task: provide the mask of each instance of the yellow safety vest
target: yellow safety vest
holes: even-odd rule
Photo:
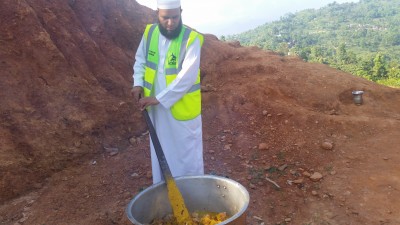
[[[166,86],[170,85],[182,68],[183,61],[188,47],[192,45],[196,38],[199,38],[201,46],[202,46],[204,40],[202,35],[191,29],[185,26],[183,26],[179,36],[172,40],[166,56],[166,60],[164,64],[164,72],[166,79]],[[148,24],[145,30],[144,35],[146,46],[146,56],[147,54],[144,79],[144,97],[154,96],[154,82],[157,75],[159,59],[159,37],[160,33],[158,24]],[[200,115],[201,110],[200,69],[199,69],[196,82],[183,97],[174,104],[170,109],[173,116],[177,120],[190,120],[195,118]]]

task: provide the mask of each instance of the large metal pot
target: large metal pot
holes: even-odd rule
[[[186,206],[190,212],[198,211],[219,212],[226,212],[231,218],[219,224],[246,225],[246,212],[249,202],[249,195],[246,189],[239,183],[228,178],[210,175],[203,176],[187,176],[179,177],[175,179],[185,201]],[[166,183],[162,182],[153,185],[138,194],[131,200],[126,209],[127,216],[132,223],[138,225],[148,224],[154,219],[162,218],[167,215],[172,214],[172,209],[170,205],[167,193]]]

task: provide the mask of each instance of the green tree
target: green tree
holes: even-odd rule
[[[372,73],[373,62],[372,58],[370,59],[361,59],[358,64],[358,66],[356,70],[356,75],[369,79],[371,79]]]
[[[288,55],[289,51],[288,43],[284,42],[283,42],[279,44],[278,49],[277,49],[280,54],[283,55]]]
[[[398,62],[391,62],[388,67],[388,77],[394,79],[399,79],[400,81],[400,66]]]
[[[383,54],[379,53],[375,56],[374,61],[374,65],[372,69],[372,80],[376,81],[379,80],[386,79],[388,74],[387,71],[385,63],[385,58]]]
[[[338,48],[337,53],[337,58],[339,63],[342,64],[346,64],[348,63],[348,59],[346,47],[345,43],[341,43]]]

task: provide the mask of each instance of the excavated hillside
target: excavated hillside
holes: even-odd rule
[[[145,123],[130,94],[133,59],[145,25],[155,21],[155,12],[138,4],[132,0],[77,0],[59,1],[37,0],[1,0],[0,5],[0,188],[0,224],[105,224],[130,224],[124,211],[129,201],[138,193],[151,184],[150,157]],[[225,43],[206,33],[201,66],[202,76],[204,145],[206,173],[229,177],[243,184],[250,193],[250,203],[247,213],[247,224],[400,224],[400,217],[400,162],[400,90],[383,86],[319,64],[306,63],[295,57],[285,57],[253,47],[243,47],[237,42]],[[355,105],[351,94],[353,90],[364,90],[363,105]]]

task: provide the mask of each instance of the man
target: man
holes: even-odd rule
[[[131,93],[137,101],[141,110],[147,109],[154,126],[173,176],[194,175],[204,175],[203,154],[201,110],[200,77],[200,56],[203,39],[202,35],[182,24],[180,0],[157,0],[158,23],[147,25],[135,57],[136,61],[134,67],[134,86]],[[162,175],[153,144],[150,140],[153,180],[153,184],[162,181]]]

